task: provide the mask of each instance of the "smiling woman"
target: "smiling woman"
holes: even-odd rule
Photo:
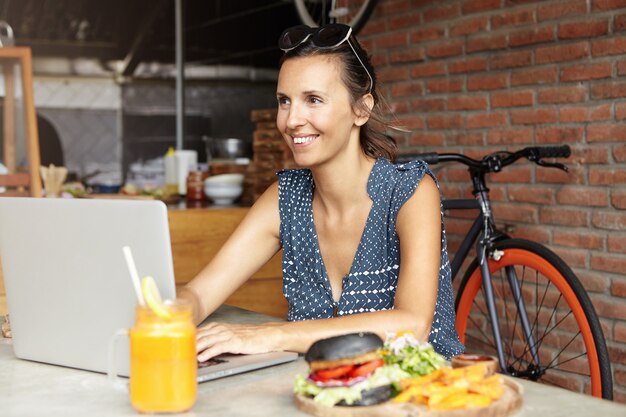
[[[449,267],[439,191],[434,176],[425,163],[394,164],[396,144],[386,133],[374,68],[348,26],[334,24],[318,28],[298,26],[285,30],[279,39],[279,47],[284,50],[276,91],[278,106],[276,124],[300,169],[281,170],[277,179],[256,202],[238,227],[210,263],[181,290],[180,295],[193,301],[196,323],[201,321],[282,248],[283,293],[288,303],[288,322],[262,325],[236,325],[213,323],[198,329],[198,359],[202,361],[223,352],[256,353],[277,350],[305,351],[317,340],[347,333],[371,332],[383,337],[389,332],[410,331],[421,341],[430,341],[438,352],[449,358],[463,351],[455,330]]]

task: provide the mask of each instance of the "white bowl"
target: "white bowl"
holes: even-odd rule
[[[204,189],[205,195],[217,205],[231,205],[239,197],[240,197],[243,191],[243,174],[224,174],[207,178],[204,183]],[[225,178],[216,178],[218,177],[227,177]]]
[[[227,174],[214,175],[209,177],[205,179],[205,184],[218,185],[243,185],[244,178],[244,174],[238,173],[231,173]]]

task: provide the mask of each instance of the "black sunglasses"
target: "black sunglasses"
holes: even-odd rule
[[[331,23],[321,27],[312,28],[305,25],[299,25],[286,29],[281,35],[278,42],[279,48],[285,52],[293,50],[308,40],[314,45],[321,49],[328,49],[336,47],[347,41],[348,44],[370,79],[369,92],[371,93],[373,86],[373,79],[369,71],[352,44],[350,37],[352,33],[352,28],[347,25],[335,23]]]

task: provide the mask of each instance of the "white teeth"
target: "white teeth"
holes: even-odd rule
[[[293,141],[295,144],[299,144],[308,143],[314,140],[315,138],[315,136],[308,136],[306,137],[293,137]]]

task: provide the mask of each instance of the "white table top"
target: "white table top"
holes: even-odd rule
[[[27,416],[79,417],[118,416],[138,415],[131,406],[126,392],[113,386],[105,375],[17,359],[13,353],[10,340],[0,338],[0,414],[4,417]],[[199,384],[197,401],[193,409],[183,416],[273,416],[309,416],[297,410],[293,403],[292,388],[295,375],[307,371],[306,363],[301,359],[295,362]],[[591,415],[605,417],[626,416],[626,406],[527,381],[520,381],[525,390],[523,408],[514,416],[519,417],[579,417]],[[265,321],[267,317],[224,306],[215,314],[225,321]]]

